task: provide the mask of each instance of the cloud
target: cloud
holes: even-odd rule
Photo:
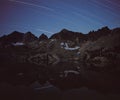
[[[54,11],[54,9],[44,6],[34,4],[27,2],[20,1],[16,0],[10,0],[8,1],[19,3],[26,5],[37,7],[51,11]]]

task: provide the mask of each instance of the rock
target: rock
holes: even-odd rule
[[[92,64],[98,67],[103,67],[109,64],[110,63],[108,59],[105,57],[94,57],[92,60]]]
[[[43,34],[41,34],[39,38],[39,41],[49,40],[48,39],[47,35]]]
[[[37,40],[38,38],[30,32],[29,32],[25,33],[25,34],[23,38],[23,42],[26,43],[27,43]]]
[[[24,33],[19,32],[15,31],[9,34],[10,35],[5,35],[1,37],[0,38],[0,47],[4,47],[2,48],[6,47],[4,48],[8,47],[9,44],[9,46],[13,44],[11,43],[22,42],[24,35]]]
[[[65,40],[76,41],[74,40],[78,41],[82,41],[86,39],[87,38],[86,35],[79,32],[73,32],[66,29],[65,29],[61,30],[61,31],[57,33],[52,35],[50,38],[51,39]]]

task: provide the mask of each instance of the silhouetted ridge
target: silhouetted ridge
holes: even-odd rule
[[[65,40],[69,40],[73,41],[77,38],[79,38],[79,40],[81,40],[86,39],[86,35],[79,32],[73,32],[66,29],[65,29],[61,30],[61,31],[57,33],[52,35],[50,38],[51,39],[56,39]]]
[[[106,26],[105,27],[101,27],[103,28],[96,30],[98,31],[90,31],[88,34],[88,36],[89,40],[93,40],[93,41],[99,38],[100,37],[110,34],[111,34],[111,30]]]
[[[65,41],[69,40],[70,41],[76,41],[76,40],[80,42],[83,42],[88,40],[91,41],[96,41],[98,38],[112,34],[116,34],[120,33],[120,28],[116,28],[111,30],[106,26],[105,27],[101,27],[103,28],[96,30],[98,31],[91,31],[87,34],[83,34],[79,32],[74,32],[67,29],[63,29],[59,32],[52,35],[49,39],[56,39]],[[19,42],[27,43],[37,40],[41,41],[46,40],[48,39],[47,35],[43,34],[42,33],[38,39],[34,34],[33,34],[30,32],[24,33],[16,31],[13,32],[7,35],[5,35],[1,37],[0,38],[0,43],[3,44],[9,44]]]
[[[6,36],[1,37],[0,40],[2,42],[8,43],[12,42],[13,43],[17,42],[21,42],[23,38],[24,35],[25,34],[17,31],[15,31]]]
[[[72,32],[72,31],[66,29],[62,29],[61,32],[61,33]]]
[[[26,43],[31,42],[38,39],[35,35],[30,32],[28,32],[24,34],[23,41],[24,42]]]
[[[39,37],[39,41],[41,41],[48,40],[48,39],[47,35],[43,34],[42,33]]]

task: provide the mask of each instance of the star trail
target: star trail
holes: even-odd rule
[[[110,28],[120,27],[120,1],[118,0],[0,0],[0,36],[11,33],[11,32],[16,30],[17,31],[24,32],[30,31],[36,35],[37,36],[38,36],[43,33],[47,34],[49,36],[59,31],[64,28],[74,31],[85,33],[85,34],[92,30],[96,30],[104,26],[108,26]]]

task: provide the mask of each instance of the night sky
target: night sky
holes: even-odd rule
[[[0,0],[0,36],[5,35],[3,34],[8,34],[16,30],[17,31],[24,32],[30,31],[37,36],[38,36],[43,33],[48,34],[46,35],[50,36],[54,33],[58,32],[64,28],[74,31],[85,33],[85,34],[89,32],[89,31],[96,30],[104,26],[108,26],[110,28],[120,27],[120,0]]]

